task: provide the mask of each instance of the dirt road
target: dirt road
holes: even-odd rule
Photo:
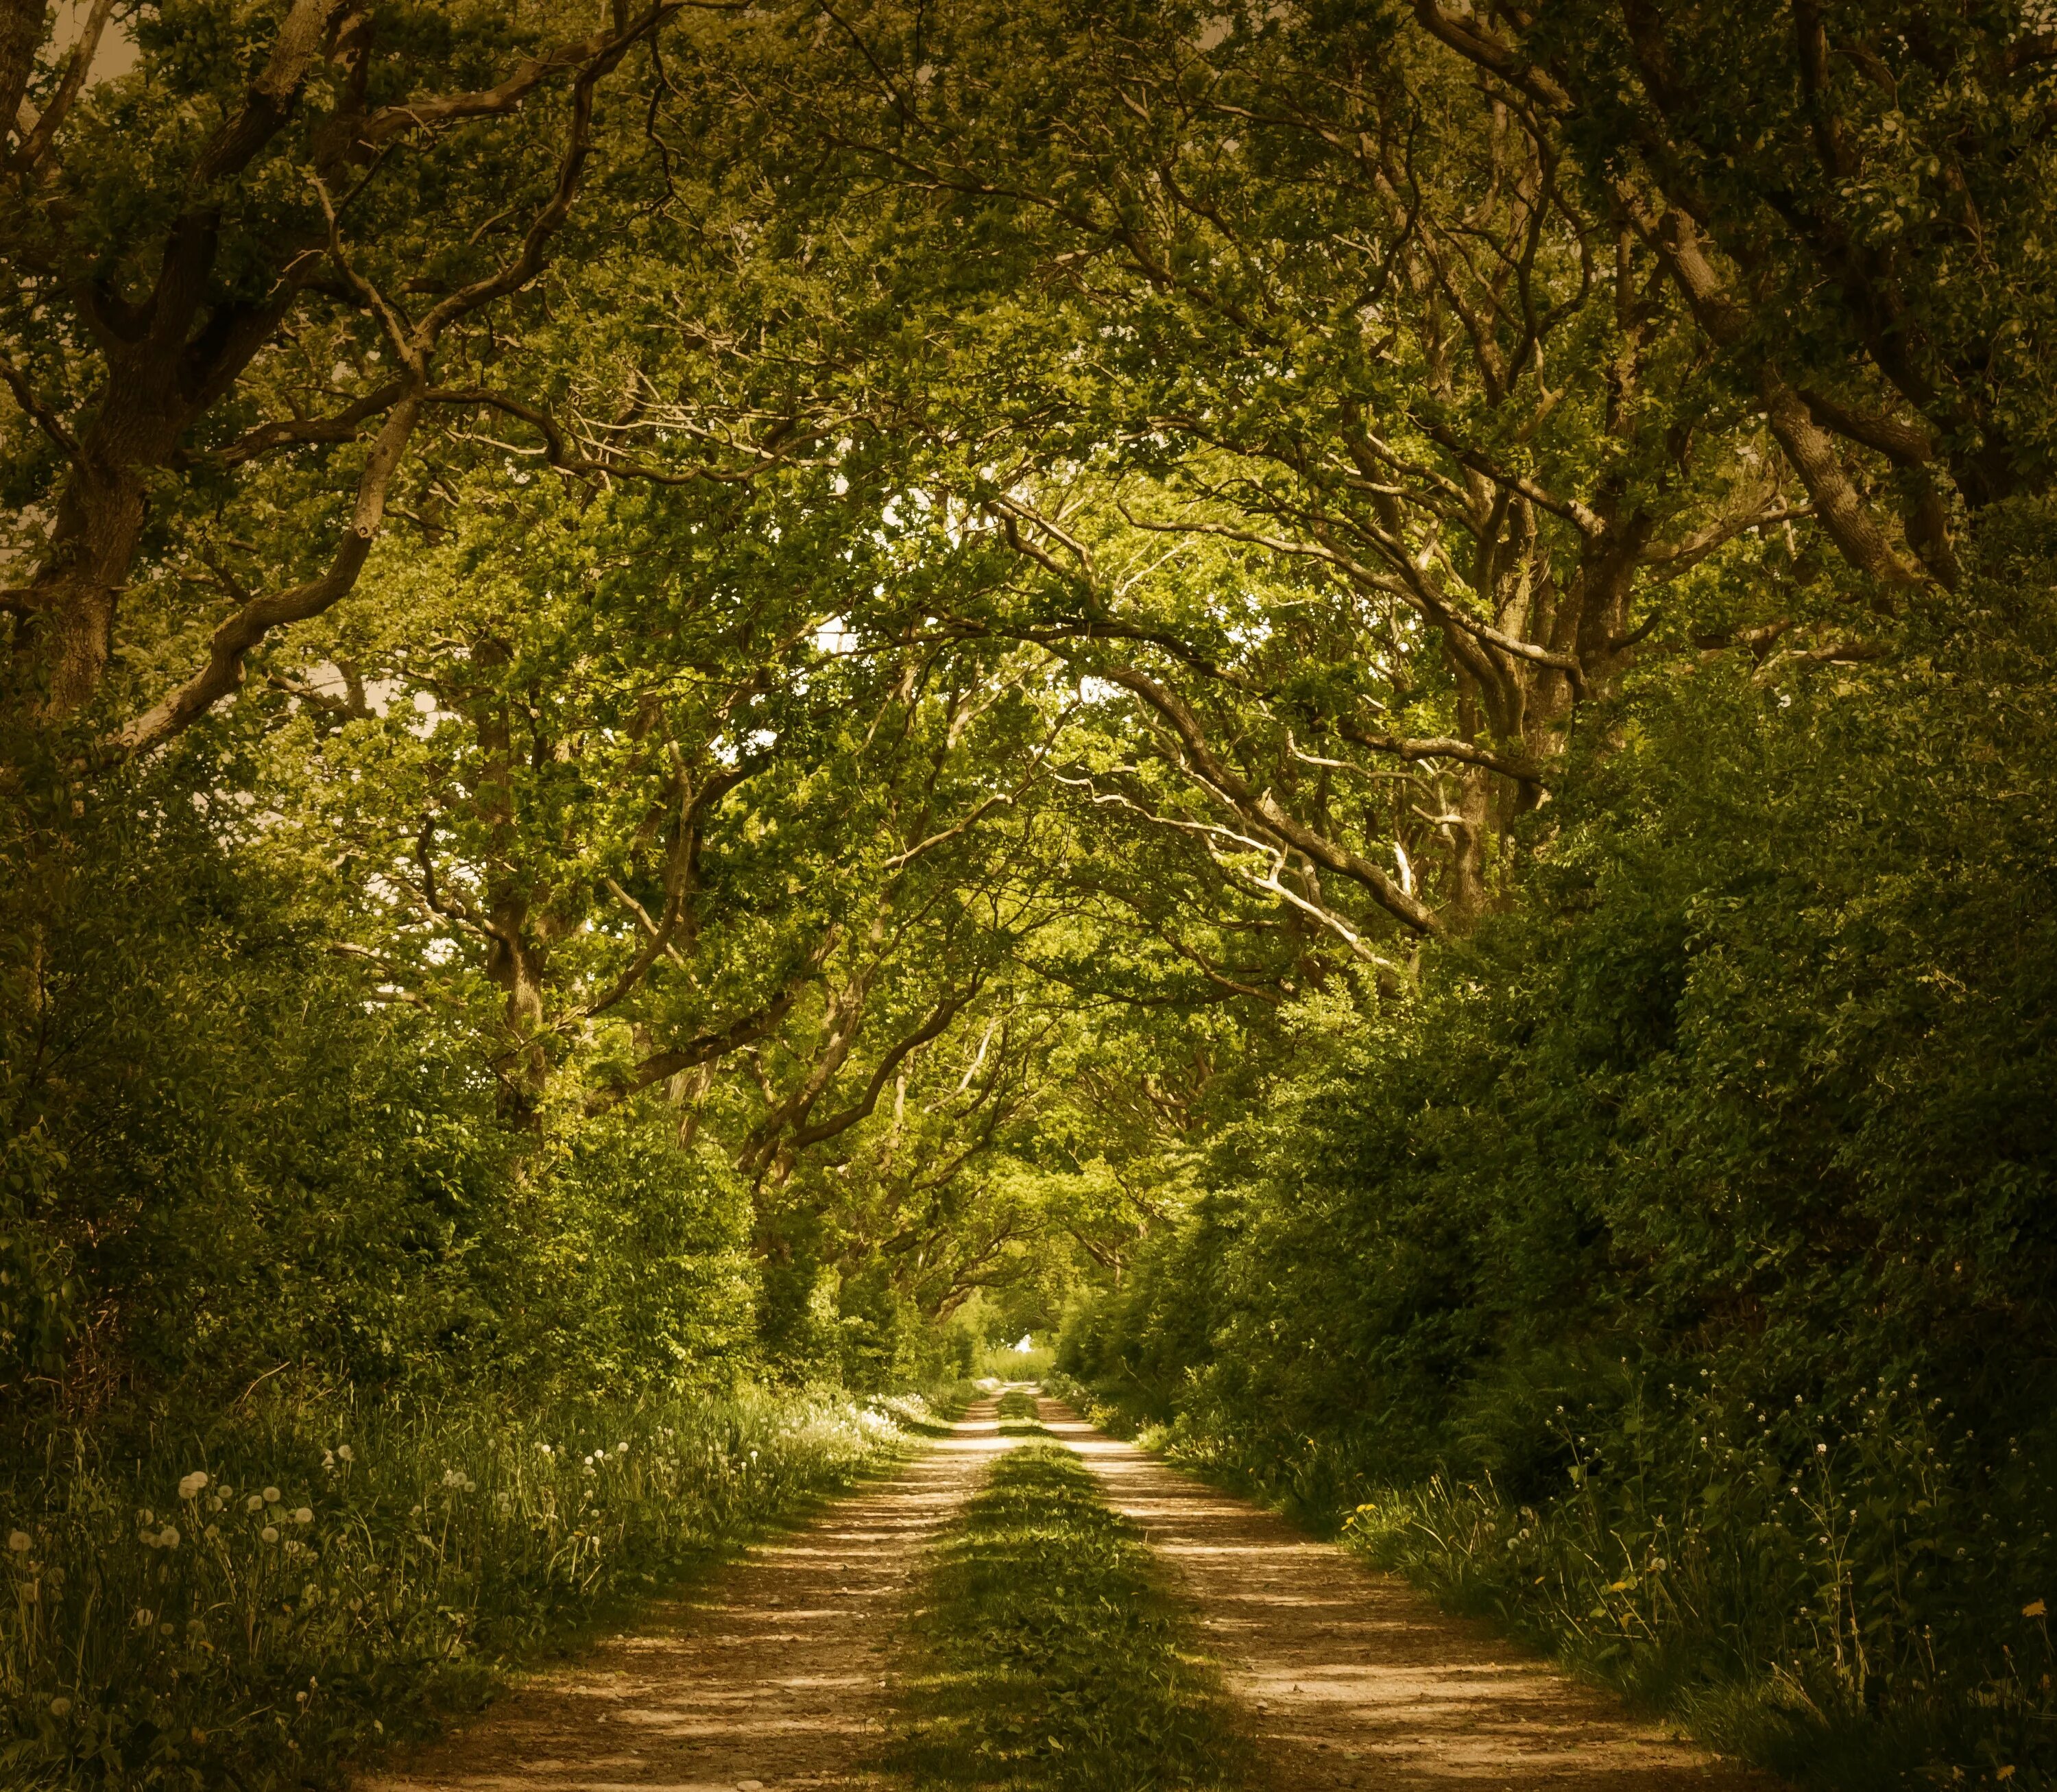
[[[1425,1792],[1462,1786],[1495,1792],[1774,1792],[1774,1782],[1715,1760],[1663,1730],[1631,1721],[1615,1699],[1566,1678],[1477,1624],[1447,1616],[1396,1577],[1374,1573],[1341,1548],[1311,1540],[1267,1511],[1216,1489],[1092,1428],[1057,1401],[1044,1401],[1043,1422],[1100,1474],[1108,1503],[1136,1522],[1183,1583],[1232,1691],[1249,1713],[1267,1787],[1295,1792]]]
[[[983,1480],[993,1455],[1018,1441],[999,1436],[990,1400],[971,1407],[952,1433],[897,1474],[838,1502],[805,1529],[758,1548],[719,1576],[699,1600],[652,1604],[633,1631],[612,1639],[576,1667],[538,1675],[474,1723],[360,1785],[360,1792],[616,1792],[616,1789],[663,1788],[664,1792],[756,1792],[757,1788],[870,1787],[879,1783],[863,1764],[880,1738],[885,1650],[928,1543]]]
[[[1044,1424],[1100,1476],[1109,1503],[1139,1524],[1190,1599],[1258,1744],[1259,1792],[1774,1792],[1770,1782],[1713,1760],[1467,1622],[1446,1616],[1400,1581],[1092,1428],[1056,1401],[1043,1401]],[[871,1766],[886,1718],[886,1655],[929,1544],[983,1480],[994,1456],[1020,1440],[1001,1436],[988,1400],[905,1470],[837,1504],[803,1530],[758,1549],[718,1576],[700,1599],[652,1605],[641,1623],[575,1667],[538,1675],[480,1719],[360,1785],[360,1792],[779,1792],[786,1788],[886,1788]]]

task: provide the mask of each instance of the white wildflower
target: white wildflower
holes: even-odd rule
[[[183,1477],[178,1483],[178,1496],[182,1501],[192,1501],[208,1485],[209,1477],[203,1471],[195,1471]]]

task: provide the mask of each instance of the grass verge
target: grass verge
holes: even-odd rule
[[[1146,1547],[1132,1527],[1102,1504],[1089,1472],[1062,1447],[1032,1441],[999,1459],[988,1485],[937,1550],[914,1635],[918,1655],[899,1687],[903,1732],[888,1762],[921,1787],[1005,1787],[1009,1792],[1168,1792],[1232,1788],[1246,1778],[1246,1750],[1215,1671],[1201,1657],[1187,1622],[1160,1586]]]
[[[859,1403],[840,1394],[745,1393],[590,1402],[547,1411],[511,1402],[372,1406],[330,1398],[279,1401],[208,1436],[154,1435],[111,1461],[81,1434],[0,1473],[0,1785],[38,1792],[91,1786],[112,1792],[248,1792],[341,1784],[345,1761],[485,1701],[515,1667],[572,1646],[648,1595],[706,1568],[826,1493],[896,1457],[935,1415],[918,1399]]]

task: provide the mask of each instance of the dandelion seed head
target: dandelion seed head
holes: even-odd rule
[[[12,1553],[26,1554],[32,1548],[33,1540],[27,1532],[15,1528],[8,1534],[7,1548]]]
[[[275,1486],[268,1485],[263,1489],[262,1498],[267,1505],[277,1504],[282,1498],[281,1491]]]
[[[354,1463],[355,1459],[353,1448],[346,1443],[337,1446],[335,1453],[339,1460],[347,1464]]]
[[[192,1501],[208,1486],[209,1477],[204,1471],[195,1471],[183,1477],[178,1483],[178,1495],[182,1501]]]
[[[181,1534],[175,1525],[167,1524],[160,1532],[157,1540],[159,1546],[168,1549],[176,1548],[181,1540]]]
[[[279,1540],[279,1532],[275,1526],[267,1524],[261,1530],[260,1533],[261,1540],[267,1544],[274,1544]]]
[[[49,1707],[50,1714],[54,1718],[61,1720],[69,1715],[73,1708],[73,1702],[68,1698],[61,1695],[52,1699]]]
[[[248,1497],[245,1503],[247,1512],[256,1513],[263,1511],[264,1502],[261,1496],[253,1493]]]

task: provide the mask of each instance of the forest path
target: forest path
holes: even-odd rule
[[[611,1639],[574,1666],[539,1673],[482,1716],[359,1783],[359,1792],[719,1792],[870,1787],[881,1783],[865,1763],[876,1751],[885,1713],[884,1653],[929,1543],[982,1483],[994,1457],[1022,1440],[999,1434],[993,1399],[977,1402],[944,1437],[894,1474],[837,1502],[803,1528],[757,1547],[692,1597],[652,1604],[631,1630]]]
[[[1043,1424],[1100,1476],[1107,1502],[1138,1524],[1198,1611],[1207,1647],[1223,1666],[1230,1690],[1249,1715],[1258,1749],[1258,1785],[1294,1792],[1450,1792],[1454,1785],[1504,1792],[1774,1792],[1777,1782],[1675,1739],[1670,1731],[1633,1720],[1613,1697],[1569,1679],[1478,1623],[1446,1616],[1398,1577],[1371,1571],[1339,1546],[1313,1540],[1264,1509],[1214,1488],[1092,1428],[1060,1401],[1042,1401]]]

